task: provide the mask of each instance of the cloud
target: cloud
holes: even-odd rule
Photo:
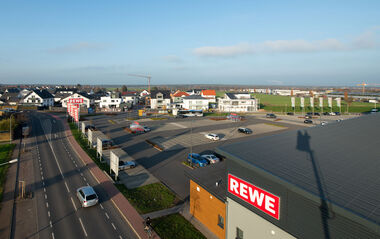
[[[333,38],[329,39],[315,41],[297,40],[274,40],[255,43],[241,43],[230,46],[208,46],[196,48],[193,51],[194,54],[201,57],[234,57],[244,55],[249,55],[261,53],[293,53],[312,52],[335,51],[342,51],[366,49],[374,48],[380,45],[376,40],[376,32],[377,28],[372,28],[371,30],[364,33],[355,38],[353,41],[346,43]]]
[[[82,52],[93,51],[103,50],[107,47],[105,46],[107,45],[98,43],[82,42],[78,42],[80,43],[76,43],[68,45],[58,47],[46,50],[50,53],[55,54],[63,54],[78,53]]]
[[[175,55],[167,55],[169,56],[164,56],[163,59],[168,62],[173,63],[183,63],[183,59],[182,59],[179,57]]]

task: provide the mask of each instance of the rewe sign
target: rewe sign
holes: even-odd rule
[[[70,98],[69,101],[69,103],[77,103],[75,104],[83,103],[83,98]]]
[[[228,174],[228,192],[236,196],[260,210],[278,220],[279,220],[280,198],[256,186],[245,181],[230,174]]]

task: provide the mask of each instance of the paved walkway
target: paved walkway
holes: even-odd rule
[[[108,195],[112,195],[111,200],[122,216],[132,229],[139,238],[148,238],[147,234],[144,230],[143,224],[144,220],[141,216],[136,210],[122,194],[114,185],[110,178],[101,170],[98,167],[88,155],[83,150],[77,142],[73,136],[66,120],[62,119],[54,115],[50,115],[58,119],[56,120],[61,120],[64,126],[66,136],[73,149],[74,149],[79,157],[88,168],[91,173],[97,182],[107,191]],[[152,238],[160,238],[155,232]]]

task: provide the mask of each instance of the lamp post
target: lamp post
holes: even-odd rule
[[[19,160],[18,159],[14,159],[7,162],[3,163],[1,163],[0,166],[5,166],[3,165],[15,163]]]

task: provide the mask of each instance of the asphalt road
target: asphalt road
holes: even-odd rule
[[[239,134],[237,128],[252,124],[267,123],[269,121],[253,117],[247,117],[246,121],[233,122],[203,126],[197,126],[197,121],[206,119],[202,117],[198,118],[173,119],[153,121],[147,121],[141,124],[152,127],[173,122],[179,123],[193,121],[193,129],[189,128],[177,128],[173,127],[173,130],[155,132],[154,130],[145,134],[135,135],[127,133],[123,128],[129,126],[128,122],[118,121],[121,123],[113,124],[107,120],[111,119],[115,122],[119,119],[126,119],[126,113],[113,116],[98,116],[95,118],[90,118],[95,126],[109,137],[124,150],[135,159],[137,163],[142,165],[152,174],[176,193],[182,199],[189,197],[189,181],[184,172],[191,170],[182,164],[190,150],[196,153],[204,154],[215,150],[215,148],[227,144],[240,142],[249,139],[271,135],[280,133],[286,130],[293,130],[303,128],[302,126],[277,122],[269,122],[287,127],[282,130],[258,135],[244,135],[243,137],[219,141],[211,141],[208,143],[195,146],[191,148],[184,148],[176,150],[164,151],[159,151],[145,142],[146,139],[152,138],[157,136],[174,137],[185,134],[198,134],[201,132],[212,132],[212,130],[221,129],[232,128],[232,134]]]
[[[36,187],[35,196],[37,200],[36,208],[37,218],[37,233],[39,238],[136,238],[136,236],[130,227],[122,218],[110,200],[107,194],[95,180],[86,167],[71,149],[63,131],[63,125],[58,121],[46,114],[32,113],[32,137],[35,137],[36,142],[33,150],[36,150],[36,156],[34,168],[36,183]],[[93,186],[100,199],[100,204],[89,208],[81,208],[80,204],[76,196],[76,189],[86,185]]]

